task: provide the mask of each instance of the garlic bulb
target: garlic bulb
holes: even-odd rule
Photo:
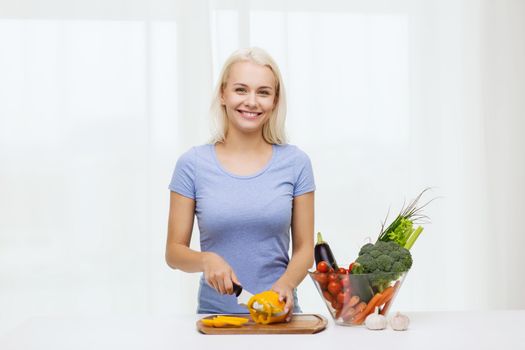
[[[385,329],[387,325],[387,321],[385,317],[385,316],[379,314],[378,311],[378,307],[376,307],[374,313],[371,314],[366,317],[365,322],[366,327],[371,330],[380,330]]]
[[[390,324],[393,330],[400,331],[408,330],[407,329],[409,325],[409,319],[407,316],[398,312],[393,316],[392,316],[390,320]]]

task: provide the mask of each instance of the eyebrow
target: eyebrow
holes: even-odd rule
[[[261,86],[257,89],[268,89],[272,90],[274,88],[267,86]],[[241,83],[235,83],[232,85],[239,85],[245,87],[249,87],[248,85]]]

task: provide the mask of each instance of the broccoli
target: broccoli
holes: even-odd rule
[[[369,254],[364,254],[359,257],[356,261],[356,263],[360,264],[363,269],[363,273],[370,273],[376,270],[377,268],[377,263],[374,257]]]
[[[395,279],[394,277],[393,279],[394,274],[390,272],[386,272],[379,270],[374,271],[369,277],[370,284],[375,291],[382,292],[389,285],[391,281]]]
[[[380,255],[376,258],[376,260],[377,268],[382,271],[390,272],[391,270],[392,265],[395,261],[393,258],[388,255],[384,254]]]
[[[377,259],[379,256],[384,255],[383,252],[377,249],[373,250],[371,250],[368,254],[374,258],[375,259]]]
[[[370,243],[368,243],[362,246],[358,255],[362,255],[367,253],[375,249],[375,248],[374,244]]]
[[[352,271],[353,274],[369,274],[370,285],[377,291],[381,292],[389,285],[391,281],[396,280],[403,273],[409,270],[412,265],[412,258],[409,251],[393,241],[387,242],[379,241],[374,244],[368,243],[361,248],[359,255],[355,262],[356,263]]]
[[[405,266],[402,262],[398,261],[397,261],[392,264],[391,272],[392,271],[394,273],[401,273],[405,271]]]
[[[398,244],[392,241],[388,242],[386,242],[380,241],[376,243],[375,247],[381,251],[385,253],[387,253],[398,250]]]

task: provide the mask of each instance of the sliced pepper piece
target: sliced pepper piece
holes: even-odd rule
[[[243,325],[249,320],[245,318],[235,317],[221,316],[217,316],[212,319],[202,319],[201,321],[204,325],[212,327],[231,327],[231,326],[235,327],[239,327]]]
[[[243,317],[225,316],[218,316],[214,318],[216,319],[227,323],[237,324],[241,324],[240,325],[247,323],[249,321],[248,319]]]

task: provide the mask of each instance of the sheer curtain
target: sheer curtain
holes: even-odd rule
[[[195,312],[198,275],[169,270],[164,261],[169,179],[177,157],[190,146],[208,141],[208,109],[212,88],[223,60],[237,47],[260,46],[273,54],[282,69],[289,100],[287,128],[291,142],[305,150],[312,158],[318,189],[316,195],[316,230],[323,232],[341,263],[349,263],[367,237],[375,237],[389,208],[390,217],[425,186],[435,187],[428,197],[439,196],[426,210],[432,219],[413,249],[415,263],[396,302],[399,310],[434,310],[524,308],[525,280],[520,248],[525,244],[520,219],[525,209],[525,142],[521,136],[525,128],[525,40],[525,5],[520,1],[305,1],[113,1],[99,2],[49,0],[44,8],[38,1],[0,2],[0,311],[0,334],[30,317],[53,314],[169,314]],[[306,279],[299,287],[301,306],[307,312],[325,312],[311,282]],[[195,227],[192,247],[198,249],[198,231]]]

